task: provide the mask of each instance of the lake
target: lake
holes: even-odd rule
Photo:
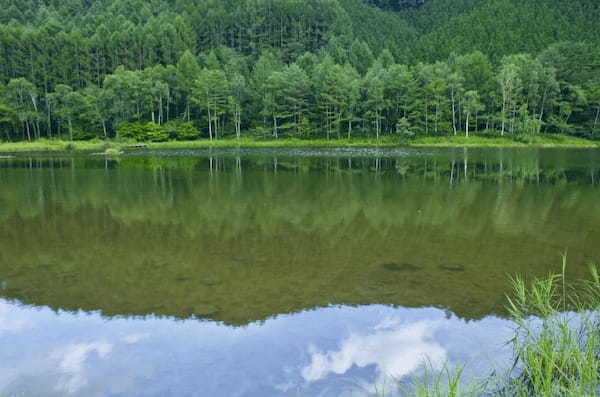
[[[512,276],[536,277],[559,271],[566,253],[568,278],[585,277],[589,264],[600,263],[600,149],[347,149],[233,149],[150,152],[138,151],[114,158],[97,155],[58,156],[25,154],[0,160],[0,392],[4,395],[95,396],[363,396],[383,388],[392,396],[396,380],[407,381],[421,373],[424,359],[434,366],[466,364],[469,377],[483,376],[509,362],[511,356],[505,343],[513,333],[504,308]]]

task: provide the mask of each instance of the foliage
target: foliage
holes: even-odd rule
[[[128,123],[120,123],[117,128],[117,133],[120,137],[133,139],[137,141],[146,141],[157,142],[166,141],[170,137],[163,127],[153,122],[130,122]]]
[[[513,342],[515,353],[515,366],[519,375],[509,379],[505,388],[506,393],[519,396],[573,396],[596,395],[600,387],[600,317],[600,279],[596,268],[591,266],[592,278],[574,285],[568,286],[564,274],[566,259],[563,259],[563,273],[527,283],[521,278],[513,279],[514,295],[509,301],[511,317],[518,326]],[[537,316],[540,320],[530,319],[532,315]]]
[[[139,140],[190,139],[250,135],[252,131],[277,138],[303,137],[337,139],[356,137],[414,136],[471,135],[483,130],[495,130],[529,140],[543,132],[591,138],[600,138],[600,57],[599,42],[600,8],[594,0],[559,1],[475,0],[274,0],[144,2],[140,0],[111,0],[56,2],[0,0],[0,129],[4,140],[113,138],[120,135],[119,126],[124,123],[143,123],[124,135]],[[164,126],[179,120],[194,124],[184,127]]]
[[[196,127],[190,122],[184,122],[179,120],[175,120],[167,123],[162,127],[168,135],[169,139],[180,140],[190,140],[194,139],[198,137],[198,131]]]

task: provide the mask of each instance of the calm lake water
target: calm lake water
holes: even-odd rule
[[[464,363],[470,376],[485,375],[511,358],[504,344],[512,334],[504,309],[509,275],[542,276],[561,269],[561,255],[568,253],[568,277],[585,276],[589,263],[600,263],[600,150],[528,149],[282,149],[228,150],[137,152],[114,159],[91,155],[59,157],[21,155],[0,161],[0,387],[1,395],[152,396],[360,396],[382,388],[395,391],[395,379],[407,380],[419,374],[425,357],[433,365]]]

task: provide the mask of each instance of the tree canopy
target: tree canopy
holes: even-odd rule
[[[324,137],[434,134],[438,135],[488,131],[501,134],[534,134],[544,131],[594,137],[600,135],[600,53],[599,49],[600,7],[595,0],[536,0],[525,2],[514,0],[235,0],[163,1],[119,0],[0,0],[0,126],[3,139],[118,137],[121,130],[134,139],[191,139],[197,137],[216,139],[229,135]]]

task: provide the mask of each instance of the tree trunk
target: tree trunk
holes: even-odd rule
[[[349,123],[348,128],[348,140],[352,139],[351,138],[352,126],[352,120],[349,120],[348,123]]]
[[[213,119],[214,121],[214,134],[215,140],[218,140],[219,121],[219,118],[216,113],[216,109],[215,112]]]
[[[538,123],[538,129],[537,133],[539,134],[541,131],[541,124],[543,116],[546,99],[548,88],[548,86],[546,86],[546,88],[544,92],[541,106],[540,111]]]
[[[593,134],[595,134],[596,129],[600,115],[600,104],[597,109],[593,126],[592,131]]]
[[[31,139],[29,123],[27,120],[26,123],[25,121],[26,127],[27,137],[28,141],[31,141]]]
[[[207,107],[208,119],[209,134],[209,138],[212,142],[212,123],[211,116],[210,107]]]
[[[427,136],[429,131],[428,129],[429,125],[428,124],[428,107],[429,107],[427,103],[426,103],[425,107],[425,111],[426,119],[425,117],[426,130],[426,134]]]
[[[505,123],[506,105],[506,93],[503,89],[503,94],[502,113],[501,132],[501,136],[504,136],[505,128]]]
[[[453,126],[453,130],[455,137],[457,134],[456,122],[455,107],[454,88],[453,87],[451,92],[452,108],[452,112]]]

